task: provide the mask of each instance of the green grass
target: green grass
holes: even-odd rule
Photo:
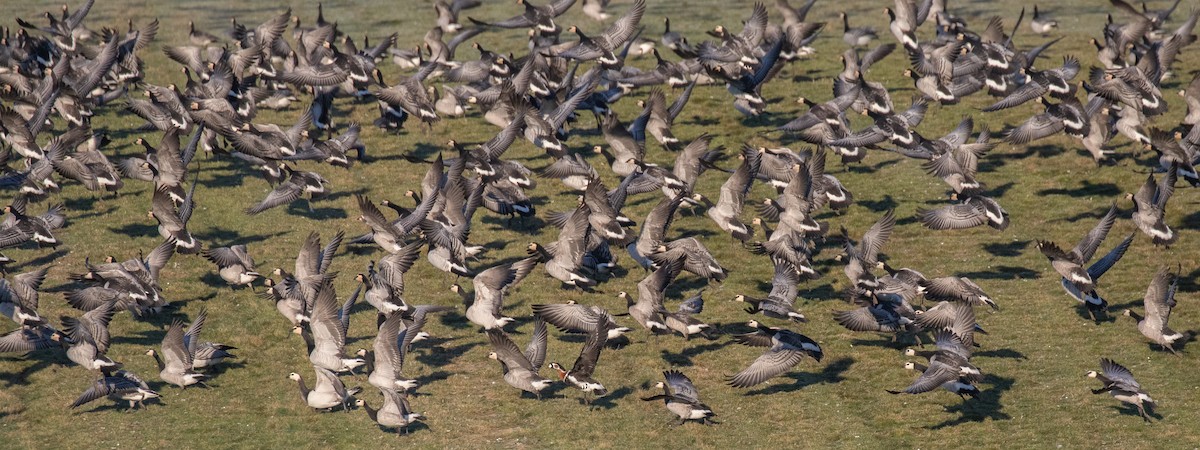
[[[94,447],[365,447],[397,442],[425,447],[543,447],[588,444],[600,447],[1013,447],[1196,447],[1200,408],[1194,348],[1177,357],[1149,348],[1129,318],[1096,325],[1083,318],[1031,241],[1044,238],[1072,246],[1114,200],[1129,210],[1123,194],[1137,189],[1154,159],[1118,137],[1121,159],[1116,166],[1095,167],[1076,140],[1058,136],[1027,147],[999,146],[983,159],[981,176],[1011,214],[1012,226],[1002,233],[988,228],[934,233],[910,220],[917,207],[942,204],[946,188],[913,161],[877,151],[850,169],[832,161],[828,168],[855,194],[856,204],[844,214],[820,217],[859,235],[889,207],[902,219],[885,251],[893,265],[916,268],[929,276],[965,275],[979,282],[1004,308],[995,314],[980,311],[979,321],[989,331],[975,360],[987,376],[980,399],[965,402],[944,391],[918,396],[890,396],[883,390],[905,387],[913,378],[898,347],[879,335],[849,333],[830,319],[831,311],[849,308],[838,298],[845,278],[827,250],[817,260],[826,277],[803,285],[798,306],[811,320],[797,329],[823,344],[826,360],[800,363],[791,373],[749,390],[730,389],[722,381],[752,361],[761,351],[727,342],[633,334],[634,346],[603,353],[596,376],[616,393],[606,407],[589,413],[570,388],[543,402],[521,397],[503,382],[484,338],[458,312],[430,321],[434,346],[417,346],[406,374],[427,380],[411,403],[429,419],[412,434],[401,438],[379,431],[362,412],[318,414],[302,403],[288,372],[313,377],[303,344],[269,303],[247,290],[229,291],[202,257],[177,255],[163,272],[164,290],[179,309],[140,321],[122,313],[113,321],[111,357],[146,378],[156,379],[155,363],[142,353],[158,344],[169,321],[210,310],[203,338],[238,346],[241,359],[212,379],[213,390],[161,387],[162,403],[129,415],[102,400],[73,411],[67,407],[95,378],[62,356],[0,357],[0,448]],[[291,267],[300,242],[310,231],[360,233],[351,192],[400,201],[403,191],[417,187],[425,168],[400,158],[410,151],[429,157],[448,140],[479,143],[497,131],[476,117],[442,120],[429,133],[412,124],[400,135],[386,135],[367,125],[363,136],[374,162],[347,170],[304,164],[331,179],[336,194],[308,215],[301,204],[250,217],[240,211],[266,194],[267,184],[243,167],[225,160],[200,158],[198,208],[190,227],[207,245],[247,244],[262,270]],[[61,249],[5,252],[24,263],[16,272],[51,264],[41,315],[75,314],[60,297],[69,273],[81,271],[84,258],[129,258],[161,241],[146,214],[151,193],[149,185],[131,181],[118,198],[98,198],[74,185],[57,198],[71,210]],[[827,100],[843,46],[836,21],[815,44],[817,56],[791,65],[766,87],[770,116],[743,120],[721,86],[699,87],[677,124],[675,134],[685,141],[707,130],[731,153],[743,143],[774,145],[758,133],[795,115],[797,96]],[[1124,259],[1102,281],[1102,290],[1113,305],[1139,305],[1146,286],[1159,264],[1180,265],[1184,271],[1173,328],[1195,329],[1200,316],[1195,300],[1200,235],[1196,191],[1181,187],[1168,207],[1167,222],[1183,234],[1172,249],[1155,248],[1140,234]],[[279,11],[283,4],[213,1],[177,3],[100,1],[86,22],[94,29],[159,18],[163,24],[157,41],[144,54],[151,83],[182,83],[182,77],[157,49],[186,42],[186,21],[215,32],[227,27],[230,16],[252,25]],[[736,294],[762,295],[769,288],[770,260],[749,254],[702,216],[683,215],[675,223],[671,236],[699,235],[732,274],[723,285],[708,287],[703,319],[732,329],[749,318],[732,299]],[[381,2],[369,7],[326,1],[326,14],[360,42],[398,31],[403,47],[418,42],[433,14],[427,1]],[[624,257],[620,277],[607,280],[592,295],[563,290],[540,269],[510,293],[504,314],[527,318],[530,304],[574,300],[622,310],[616,292],[634,290],[643,273]],[[751,2],[704,0],[650,3],[645,37],[658,38],[664,13],[695,42],[718,23],[734,27],[750,12]],[[695,381],[705,401],[718,412],[721,425],[670,428],[670,415],[659,403],[638,401],[667,368],[679,368]],[[1119,409],[1117,400],[1088,392],[1096,383],[1083,375],[1104,356],[1131,368],[1159,404],[1160,420],[1149,424]],[[1048,51],[1045,68],[1074,53],[1088,66],[1096,62],[1086,37],[1098,35],[1108,5],[1072,0],[1054,7],[1067,38]],[[481,268],[522,255],[527,241],[552,242],[556,230],[507,230],[503,220],[481,210],[471,237],[491,250],[472,266]],[[1028,105],[994,115],[977,112],[993,99],[978,94],[953,107],[933,106],[919,130],[927,137],[941,136],[967,114],[997,131],[1041,110]],[[458,304],[447,278],[422,261],[411,272],[405,297],[416,303]],[[136,155],[137,118],[106,107],[92,124],[113,134],[110,154]],[[907,63],[899,53],[873,68],[868,77],[885,82],[901,109],[915,90],[901,74]],[[344,250],[333,263],[343,297],[353,289],[352,276],[383,253],[366,247]],[[1163,90],[1173,110],[1155,123],[1170,129],[1182,118],[1183,106],[1176,95],[1198,60],[1186,51]],[[992,14],[1015,22],[1018,5],[952,3],[955,12],[980,28]],[[572,208],[575,194],[545,179],[535,191],[539,213]],[[873,25],[890,41],[880,2],[845,2],[855,25]],[[352,317],[349,348],[370,347],[375,314],[362,308]],[[372,122],[375,104],[339,100],[337,122]],[[523,52],[523,33],[506,31],[477,38],[488,48]],[[551,333],[550,359],[570,364],[582,344]],[[603,143],[586,116],[568,145],[579,150]],[[507,155],[537,168],[547,163],[528,142],[518,141]],[[58,2],[34,1],[7,8],[27,20],[58,7]],[[518,8],[507,1],[468,12],[476,18],[503,18]],[[658,197],[649,194],[632,199],[625,213],[642,218]],[[700,180],[699,191],[713,197],[725,177],[712,171]],[[835,21],[838,4],[822,0],[809,17]],[[700,283],[686,275],[669,292],[676,299],[695,291]],[[1125,212],[1102,251],[1134,229]],[[575,9],[558,22],[600,28]],[[637,92],[614,107],[627,120],[634,115]],[[1043,43],[1023,26],[1015,41],[1024,48]],[[262,113],[258,120],[289,123],[297,112]],[[650,160],[669,164],[674,157],[651,143]],[[296,2],[295,11],[311,24],[314,5]],[[364,380],[345,380],[368,388],[363,397],[376,404],[380,397]],[[522,320],[513,335],[523,345],[531,325]],[[772,195],[766,186],[755,186],[751,199]],[[397,80],[400,72],[385,62],[386,79]],[[459,58],[476,56],[465,46]]]

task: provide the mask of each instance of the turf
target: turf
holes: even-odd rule
[[[405,370],[423,382],[411,404],[429,418],[403,437],[380,431],[362,411],[318,414],[304,405],[287,373],[313,376],[302,342],[270,304],[246,289],[230,290],[199,256],[177,255],[163,272],[163,287],[175,308],[140,321],[122,313],[113,322],[112,358],[155,382],[163,401],[130,415],[102,400],[73,411],[67,406],[95,377],[62,356],[0,356],[0,447],[272,448],[371,447],[389,443],[430,447],[729,447],[1196,447],[1200,408],[1195,348],[1177,357],[1149,347],[1128,317],[1095,324],[1081,315],[1032,241],[1046,238],[1071,247],[1115,201],[1125,210],[1102,252],[1134,229],[1124,194],[1136,190],[1157,159],[1120,137],[1118,164],[1096,168],[1077,141],[1059,136],[1027,146],[1000,145],[981,161],[981,178],[1012,216],[1011,228],[932,233],[912,220],[915,209],[944,203],[946,188],[915,161],[876,151],[861,165],[828,167],[855,194],[855,204],[845,214],[819,217],[858,236],[890,207],[901,220],[884,252],[893,266],[915,268],[930,276],[959,275],[973,279],[1001,303],[1001,312],[980,312],[979,321],[988,331],[974,360],[986,375],[979,399],[964,401],[943,390],[920,396],[891,396],[885,390],[905,387],[915,376],[901,367],[906,359],[888,337],[847,332],[830,319],[832,311],[849,308],[840,294],[846,282],[829,249],[816,259],[825,277],[802,286],[798,306],[811,320],[796,329],[822,343],[825,361],[805,361],[788,374],[745,391],[728,387],[723,380],[757,357],[759,350],[730,343],[726,336],[712,341],[633,334],[634,345],[602,354],[596,376],[614,392],[593,412],[579,403],[577,391],[563,387],[545,402],[523,397],[502,381],[484,336],[462,316],[462,309],[430,321],[431,345],[419,346]],[[201,181],[191,231],[209,246],[247,244],[262,270],[291,267],[300,242],[310,231],[361,233],[352,193],[404,203],[403,191],[416,188],[426,167],[406,161],[403,156],[433,157],[448,139],[480,143],[497,131],[475,115],[388,135],[367,125],[363,135],[371,161],[348,170],[304,164],[331,180],[335,194],[310,213],[300,204],[249,217],[240,211],[265,196],[269,186],[249,170],[226,159],[200,157],[191,174]],[[674,129],[683,141],[707,131],[731,154],[743,143],[777,145],[776,136],[759,134],[796,116],[798,96],[827,100],[843,46],[836,13],[843,5],[856,25],[874,25],[889,42],[882,2],[822,0],[809,19],[830,21],[812,58],[789,65],[765,90],[769,114],[748,120],[735,111],[723,86],[699,87]],[[152,186],[131,181],[118,197],[99,197],[72,184],[57,198],[69,208],[69,225],[58,234],[64,247],[5,252],[22,263],[13,272],[51,265],[41,315],[77,314],[59,296],[86,258],[129,258],[161,242],[147,212]],[[1196,190],[1180,188],[1168,206],[1167,223],[1182,233],[1178,245],[1163,250],[1139,235],[1123,260],[1101,282],[1114,311],[1137,309],[1150,278],[1159,265],[1180,266],[1182,273],[1173,329],[1194,330],[1200,318],[1195,298],[1200,242]],[[159,39],[143,55],[152,84],[185,82],[158,48],[187,42],[187,20],[214,32],[227,28],[231,17],[253,25],[288,6],[270,2],[100,2],[86,21],[94,29],[160,19]],[[749,318],[732,299],[736,294],[762,295],[770,288],[771,262],[744,250],[703,216],[683,213],[670,236],[699,236],[732,273],[724,284],[707,286],[704,320],[736,333]],[[238,346],[240,358],[214,376],[212,390],[162,386],[146,349],[157,346],[172,318],[191,318],[203,307],[210,311],[203,338]],[[335,2],[325,2],[327,16],[358,41],[399,32],[401,47],[416,44],[433,18],[430,2]],[[530,304],[572,300],[622,310],[618,291],[633,291],[644,273],[623,257],[620,268],[592,294],[564,290],[540,268],[509,295],[504,314],[521,318],[511,329],[520,345],[528,339]],[[752,6],[746,1],[693,0],[680,2],[651,1],[644,21],[646,37],[657,39],[665,15],[694,42],[715,25],[737,28]],[[694,380],[721,424],[674,427],[661,403],[639,401],[668,368],[680,369]],[[505,220],[480,210],[470,237],[490,249],[473,267],[484,268],[522,256],[528,241],[551,242],[557,233],[537,218],[510,229]],[[1087,66],[1096,62],[1086,38],[1099,35],[1107,2],[1069,0],[1053,6],[1066,38],[1046,53],[1045,68],[1073,53]],[[1107,395],[1091,395],[1096,382],[1083,376],[1107,356],[1129,367],[1157,401],[1160,418],[1149,424]],[[978,111],[992,99],[978,94],[955,106],[932,106],[920,132],[940,137],[967,114],[996,131],[1041,111],[1031,104],[990,115]],[[460,304],[446,276],[421,261],[411,273],[405,297],[415,303]],[[110,155],[136,155],[139,118],[105,107],[92,124],[111,133]],[[375,247],[351,247],[334,260],[341,296],[354,289],[353,276],[383,254]],[[1198,60],[1186,50],[1163,89],[1173,109],[1154,124],[1174,128],[1185,110],[1175,92],[1190,78]],[[901,73],[908,63],[897,53],[872,69],[868,77],[885,82],[900,108],[915,91]],[[994,14],[1014,23],[1020,4],[951,2],[952,10],[979,29]],[[572,209],[576,196],[551,179],[533,191],[539,213]],[[370,348],[375,313],[360,307],[352,317],[349,348]],[[370,123],[377,113],[374,103],[339,99],[335,121]],[[572,363],[583,342],[552,332],[548,360]],[[524,52],[523,32],[500,32],[476,39],[490,49]],[[603,142],[584,116],[568,144],[580,152]],[[33,20],[59,3],[37,1],[8,5],[7,13]],[[531,144],[519,140],[507,154],[536,168],[548,163]],[[518,6],[492,1],[469,15],[489,19],[508,17]],[[703,288],[701,280],[685,275],[668,292],[676,300]],[[625,212],[642,218],[658,197],[648,194],[632,199]],[[701,178],[698,191],[714,197],[725,177],[712,171]],[[614,107],[626,121],[636,114],[637,91]],[[1022,26],[1015,43],[1025,49],[1046,41]],[[599,29],[576,8],[558,22]],[[367,387],[363,398],[376,405],[380,397],[363,379],[345,377],[347,384]],[[261,113],[259,121],[289,123],[298,112]],[[669,164],[675,156],[650,143],[649,160]],[[316,5],[295,2],[295,13],[311,24]],[[384,62],[385,78],[395,83],[401,71]],[[773,195],[767,186],[756,185],[751,199]],[[632,64],[651,68],[652,58],[640,58]],[[1174,28],[1187,12],[1180,10],[1168,26]],[[629,2],[616,1],[609,9],[621,12]],[[602,169],[610,187],[617,179]],[[466,46],[459,58],[475,57]]]

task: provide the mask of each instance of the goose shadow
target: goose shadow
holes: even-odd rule
[[[997,349],[977,352],[973,355],[976,357],[987,357],[996,358],[1019,359],[1027,360],[1028,358],[1022,353],[1016,350],[1005,348],[1001,349]]]
[[[109,227],[109,231],[131,237],[154,236],[158,236],[158,228],[157,224],[145,223],[137,222],[139,223],[132,223],[119,227]]]
[[[1013,266],[997,266],[995,269],[987,271],[977,271],[961,273],[957,276],[973,279],[1005,280],[1010,279],[1039,279],[1041,276],[1040,272],[1028,268]]]
[[[663,360],[673,366],[694,366],[693,358],[707,352],[721,349],[729,345],[733,341],[725,341],[723,342],[717,342],[693,346],[686,348],[677,353],[674,353],[664,349],[659,351]]]
[[[985,251],[994,256],[1003,257],[1016,257],[1021,256],[1032,241],[1030,240],[1019,240],[1007,243],[994,243],[986,244],[982,247]]]
[[[210,380],[221,375],[230,370],[239,370],[246,367],[246,362],[240,359],[235,361],[224,361],[213,367],[209,367],[201,370],[201,372],[208,376]]]
[[[981,390],[976,398],[965,400],[960,403],[946,408],[946,412],[959,415],[960,416],[925,428],[937,430],[970,422],[982,422],[988,419],[995,421],[1004,420],[1011,420],[1011,416],[1003,412],[1003,406],[1001,398],[1005,392],[1011,389],[1015,379],[988,374],[984,378],[983,383],[992,386],[985,390]]]
[[[845,380],[844,375],[856,361],[850,357],[844,357],[828,363],[820,372],[801,372],[789,373],[783,377],[793,379],[793,383],[773,385],[769,387],[748,392],[744,395],[750,396],[765,395],[782,392],[794,392],[813,385],[838,383]]]
[[[331,219],[345,219],[349,217],[344,209],[332,207],[313,207],[311,211],[303,206],[304,202],[298,200],[293,202],[286,207],[286,213],[291,216],[308,218],[317,221]],[[318,201],[325,202],[328,198]]]
[[[240,233],[236,230],[224,228],[218,226],[207,229],[201,232],[192,232],[193,236],[199,240],[211,243],[225,243],[250,244],[268,240],[268,239],[286,234],[285,232],[278,232],[266,234],[247,235]]]
[[[26,267],[41,267],[69,253],[67,250],[55,250],[54,252],[40,256],[36,258],[21,262],[13,266],[10,271],[15,272]]]
[[[110,401],[106,404],[87,410],[79,411],[79,414],[90,414],[114,411],[129,412],[138,412],[144,410],[148,410],[151,405],[157,405],[165,407],[167,404],[159,398],[153,398],[143,402],[143,406],[136,409],[130,409],[128,401],[112,402]],[[156,392],[160,392],[156,386],[151,386]]]
[[[617,406],[617,401],[623,399],[635,391],[630,386],[623,386],[610,392],[606,395],[592,400],[590,404],[590,409],[601,409],[608,410]],[[582,399],[578,400],[583,403]]]
[[[1121,189],[1115,183],[1093,183],[1089,180],[1085,179],[1081,181],[1081,186],[1074,188],[1057,188],[1045,189],[1035,192],[1040,196],[1046,196],[1050,195],[1061,196],[1063,195],[1075,198],[1096,197],[1104,198],[1117,196],[1121,193]]]
[[[1141,414],[1136,406],[1131,404],[1122,403],[1119,405],[1110,406],[1110,408],[1116,411],[1123,416],[1131,416],[1139,418],[1142,418]],[[1146,413],[1146,415],[1156,420],[1162,420],[1163,416],[1155,411],[1152,403],[1148,403],[1143,405]]]
[[[112,344],[127,344],[145,348],[147,349],[157,347],[161,344],[165,331],[156,329],[154,330],[146,330],[129,333],[117,336],[112,336],[111,340]]]
[[[440,152],[445,152],[444,158],[454,157],[453,152],[448,150],[444,145],[435,145],[424,142],[418,142],[407,154],[390,156],[372,155],[371,160],[377,160],[386,158],[411,160],[413,158],[423,160],[432,160]]]
[[[28,377],[53,365],[64,365],[58,360],[62,358],[53,358],[47,353],[43,358],[37,359],[35,363],[25,367],[15,374],[5,374],[3,380],[4,386],[9,387],[20,385],[24,386],[30,384]],[[16,361],[29,361],[24,358],[0,358],[0,362],[9,360]],[[65,355],[64,352],[59,354]]]
[[[418,388],[439,381],[447,380],[453,374],[450,372],[442,370],[438,370],[433,372],[419,376],[415,378],[418,384]],[[424,395],[413,390],[412,394],[419,395]]]
[[[879,200],[856,200],[856,203],[874,212],[881,213],[891,209],[895,209],[900,204],[889,194],[885,194],[883,199]]]
[[[437,346],[437,350],[416,356],[417,360],[426,365],[433,366],[441,366],[449,363],[462,356],[473,348],[483,344],[479,342],[470,342],[447,348]]]
[[[536,216],[504,216],[492,214],[488,214],[481,217],[481,223],[490,226],[492,231],[502,230],[519,232],[521,234],[533,236],[539,235],[543,228],[548,225],[545,221]]]

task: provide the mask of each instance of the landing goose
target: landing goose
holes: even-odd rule
[[[707,336],[707,332],[712,327],[693,316],[703,311],[704,302],[701,291],[694,296],[683,301],[678,307],[676,312],[669,312],[664,315],[665,323],[668,329],[683,335],[689,341],[692,334],[699,334]]]
[[[97,380],[70,405],[72,409],[76,408],[102,397],[106,397],[115,402],[128,402],[131,411],[140,406],[144,408],[144,402],[151,399],[160,397],[159,393],[151,389],[140,377],[133,373],[125,370],[119,370],[103,375]]]
[[[404,362],[409,346],[416,334],[405,326],[401,312],[394,312],[389,314],[380,326],[373,344],[373,355],[367,355],[365,350],[360,350],[357,354],[365,359],[369,356],[374,356],[367,364],[369,373],[368,382],[381,390],[394,391],[398,389],[409,390],[418,386],[416,380],[403,378],[402,373]]]
[[[616,54],[621,48],[638,30],[638,26],[646,8],[645,0],[635,0],[629,10],[619,18],[602,33],[594,37],[585,36],[576,26],[569,27],[568,31],[577,34],[580,40],[578,44],[564,51],[557,53],[556,57],[582,61],[598,60],[602,66],[609,68],[616,68],[621,66],[623,62],[621,57]]]
[[[534,322],[534,327],[530,341],[523,353],[504,331],[497,328],[487,330],[488,339],[493,349],[487,357],[498,361],[501,365],[504,380],[511,386],[521,390],[522,395],[526,392],[533,393],[540,401],[541,391],[553,384],[552,380],[540,376],[538,372],[545,360],[548,334],[545,322],[538,318]]]
[[[638,296],[636,301],[625,292],[619,292],[618,297],[626,300],[628,313],[644,328],[654,334],[661,332],[670,332],[665,323],[666,310],[663,305],[666,288],[678,275],[682,269],[683,263],[682,259],[675,259],[660,266],[637,284]]]
[[[1064,277],[1059,280],[1064,290],[1084,306],[1093,321],[1098,322],[1097,313],[1107,313],[1108,305],[1107,301],[1094,289],[1090,292],[1083,292],[1078,289],[1073,282]],[[1135,237],[1135,232],[1131,232],[1123,241],[1113,248],[1104,256],[1087,267],[1086,272],[1094,284],[1123,257]]]
[[[728,378],[728,384],[736,388],[745,388],[759,384],[771,378],[786,372],[807,356],[819,361],[823,358],[823,351],[817,342],[806,336],[790,330],[767,327],[755,321],[750,321],[748,325],[758,330],[754,333],[735,335],[735,340],[745,345],[769,348],[744,370]]]
[[[755,314],[760,312],[767,317],[798,322],[807,322],[805,315],[796,310],[794,303],[798,293],[799,276],[788,264],[775,264],[775,271],[771,283],[771,290],[766,298],[754,298],[739,294],[734,299],[735,301],[747,303],[746,312],[750,314]]]
[[[298,331],[305,340],[309,351],[309,360],[315,367],[336,372],[352,372],[356,368],[366,364],[363,358],[348,358],[344,350],[350,310],[359,295],[358,288],[339,310],[336,304],[336,294],[330,282],[325,282],[317,291],[309,322],[302,324]]]
[[[315,386],[310,390],[300,375],[294,372],[289,374],[288,378],[297,382],[302,400],[311,408],[319,410],[331,410],[340,406],[346,411],[351,397],[362,390],[358,387],[347,389],[339,378],[332,372],[326,369],[314,366],[315,376]]]
[[[1033,7],[1033,13],[1030,25],[1033,32],[1045,36],[1058,27],[1058,21],[1045,15],[1039,11],[1038,6],[1036,3]]]
[[[307,202],[309,212],[313,211],[311,202],[326,197],[330,192],[328,188],[329,181],[319,174],[315,172],[293,170],[288,166],[284,166],[284,171],[289,174],[287,180],[275,187],[264,200],[244,210],[248,215],[255,215],[272,208],[289,204],[307,194],[310,196]]]
[[[1161,267],[1156,273],[1148,288],[1144,297],[1145,317],[1141,316],[1129,309],[1124,310],[1124,315],[1131,317],[1137,322],[1137,328],[1147,339],[1178,356],[1177,350],[1173,347],[1176,342],[1181,340],[1185,342],[1190,338],[1192,332],[1180,333],[1168,328],[1168,323],[1172,309],[1176,306],[1175,293],[1178,287],[1178,276],[1168,271],[1167,267]]]
[[[852,47],[862,47],[867,45],[878,36],[874,28],[866,27],[858,27],[852,28],[849,23],[847,13],[841,11],[839,14],[843,24],[843,39],[846,44]]]
[[[892,394],[919,394],[931,391],[940,387],[963,398],[970,397],[974,398],[978,396],[980,390],[968,380],[960,376],[959,369],[945,363],[931,361],[928,366],[909,361],[903,366],[907,369],[918,371],[921,375],[910,385],[902,391],[887,390]]]
[[[717,203],[708,207],[707,214],[721,229],[729,233],[736,239],[743,242],[748,241],[754,234],[754,229],[740,218],[746,197],[758,173],[762,159],[763,152],[747,145],[742,148],[739,158],[742,162],[722,186]]]
[[[940,301],[955,301],[966,302],[973,306],[981,306],[986,305],[995,310],[999,309],[997,303],[975,283],[966,277],[949,276],[929,279],[920,285],[924,288],[925,296],[931,300]]]
[[[535,5],[526,0],[520,0],[516,3],[524,7],[524,13],[499,22],[485,22],[469,17],[470,21],[480,26],[510,29],[535,28],[538,32],[548,34],[557,34],[560,30],[553,19],[563,14],[574,4],[576,0],[556,0],[552,3],[545,5]]]
[[[1093,394],[1101,394],[1107,392],[1121,402],[1135,406],[1138,412],[1145,421],[1149,422],[1151,409],[1156,403],[1141,386],[1129,369],[1107,358],[1101,358],[1100,362],[1101,372],[1093,371],[1086,372],[1087,377],[1096,379],[1103,383],[1103,388],[1091,390]]]
[[[689,420],[696,420],[703,424],[715,423],[711,418],[717,416],[711,408],[700,402],[698,390],[690,379],[682,373],[676,370],[663,371],[665,382],[658,382],[654,387],[663,389],[663,394],[660,394],[642,398],[643,401],[653,401],[662,400],[668,410],[679,417],[681,425]]]
[[[576,209],[561,232],[558,240],[554,243],[552,248],[548,248],[536,243],[530,243],[527,250],[532,254],[540,255],[548,274],[566,285],[587,289],[597,284],[595,280],[580,272],[582,261],[586,247],[587,233],[589,229],[588,220],[589,213],[587,208],[582,207]]]

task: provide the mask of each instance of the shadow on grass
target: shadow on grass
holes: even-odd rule
[[[109,230],[115,233],[131,237],[154,236],[158,236],[158,226],[154,223],[146,223],[141,222],[137,223],[133,223],[118,227],[109,227]]]
[[[993,256],[1004,257],[1019,257],[1032,241],[1028,240],[1022,241],[1015,241],[1007,243],[993,243],[984,245],[983,249]]]
[[[40,267],[46,265],[63,256],[69,253],[67,250],[55,250],[54,252],[43,255],[36,258],[19,263],[12,267],[10,271],[17,272],[26,267]]]
[[[417,360],[426,365],[433,366],[441,366],[449,363],[462,356],[473,348],[483,344],[480,342],[470,342],[447,348],[438,347],[428,353],[415,356]]]
[[[693,358],[706,352],[718,350],[728,345],[731,341],[717,342],[693,346],[684,349],[677,353],[673,353],[667,350],[659,350],[663,360],[673,366],[690,366],[694,365]]]
[[[829,363],[818,373],[800,372],[786,374],[782,378],[791,378],[795,382],[786,384],[778,384],[762,389],[747,392],[745,395],[764,395],[782,392],[793,392],[815,384],[824,384],[837,383],[845,380],[843,376],[853,364],[855,360],[849,357],[844,357]]]
[[[1011,389],[1014,383],[1014,379],[989,374],[985,376],[983,383],[990,384],[990,388],[982,390],[976,398],[965,400],[957,405],[946,407],[946,412],[961,415],[957,418],[947,420],[926,428],[936,430],[971,422],[982,422],[989,419],[994,421],[1003,420],[1011,420],[1011,416],[1002,411],[1003,405],[1000,400],[1004,393]]]
[[[876,213],[882,213],[890,209],[894,209],[900,204],[889,194],[885,194],[883,199],[879,200],[857,200],[856,203]]]
[[[1013,359],[1028,359],[1024,354],[1016,350],[1004,348],[1006,349],[998,349],[976,352],[973,356],[978,357],[1004,358]]]
[[[993,270],[966,272],[959,274],[960,277],[964,277],[972,279],[991,279],[995,280],[1016,279],[1036,279],[1040,278],[1040,272],[1023,267],[1011,266],[996,266]]]
[[[64,352],[58,353],[59,357],[56,357],[47,352],[42,352],[39,358],[34,363],[23,368],[18,372],[14,374],[5,374],[1,381],[5,387],[11,387],[19,385],[29,385],[29,376],[58,363],[59,365],[63,364],[67,361],[58,361],[66,356]],[[25,361],[25,358],[15,358],[14,361]],[[9,358],[2,358],[0,361],[9,360]]]
[[[617,406],[617,401],[626,397],[634,391],[630,386],[623,386],[610,392],[606,395],[592,400],[590,407],[593,409],[601,409],[608,410]]]
[[[1131,416],[1143,419],[1137,407],[1131,404],[1122,403],[1119,405],[1111,406],[1110,408],[1116,411],[1121,415],[1126,416]],[[1153,404],[1148,403],[1143,405],[1147,415],[1148,416],[1156,420],[1162,420],[1163,416],[1155,411],[1154,410]]]
[[[1121,189],[1115,183],[1093,183],[1088,180],[1084,179],[1081,186],[1072,189],[1064,188],[1060,188],[1044,189],[1037,192],[1038,196],[1057,195],[1063,195],[1076,198],[1091,197],[1115,197],[1121,193]]]

